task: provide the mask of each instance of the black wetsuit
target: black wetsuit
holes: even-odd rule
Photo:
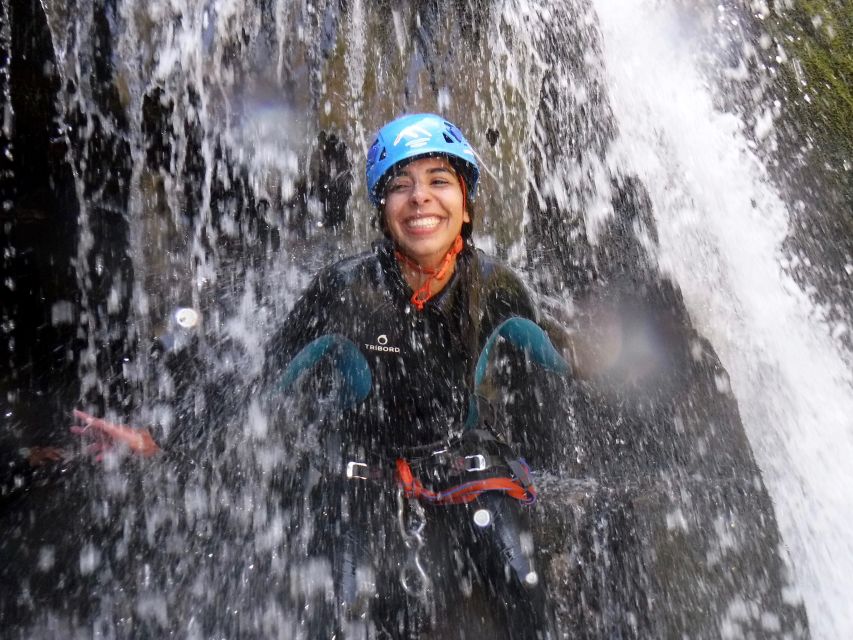
[[[444,440],[462,432],[474,392],[474,367],[487,339],[504,320],[516,317],[537,321],[536,310],[523,283],[510,269],[467,244],[457,259],[456,271],[444,289],[419,311],[410,302],[412,292],[401,273],[390,242],[382,241],[369,252],[343,260],[321,272],[297,302],[279,335],[275,336],[268,357],[267,375],[273,388],[292,358],[305,346],[321,336],[343,336],[356,345],[368,362],[373,382],[366,399],[355,408],[322,424],[320,453],[313,462],[325,478],[309,502],[316,521],[312,526],[323,532],[308,553],[332,555],[336,580],[354,566],[365,558],[379,576],[372,607],[388,634],[410,636],[416,624],[402,618],[401,606],[393,601],[399,582],[393,561],[377,567],[376,557],[387,560],[393,552],[407,553],[399,544],[391,482],[382,489],[346,480],[343,471],[348,461],[356,460],[382,464],[418,447]],[[442,537],[434,552],[448,557],[433,559],[434,573],[457,585],[467,579],[445,564],[459,564],[459,544],[482,584],[500,600],[499,609],[510,617],[503,623],[517,628],[512,637],[537,637],[532,631],[549,627],[543,604],[543,586],[529,577],[531,551],[527,548],[522,564],[528,569],[509,570],[510,557],[522,553],[520,538],[527,529],[522,507],[511,499],[495,493],[464,507],[435,507],[427,511],[427,532]],[[486,503],[494,514],[493,525],[482,530],[470,523],[472,510]],[[338,602],[352,600],[352,596],[339,593],[344,587],[336,586]],[[330,626],[316,632],[334,632]]]

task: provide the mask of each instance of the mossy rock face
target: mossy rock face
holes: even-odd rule
[[[792,211],[791,233],[785,244],[791,258],[790,273],[826,311],[829,325],[845,326],[853,313],[853,300],[848,285],[850,264],[853,260],[853,218],[849,215],[853,204],[853,4],[846,0],[774,0],[763,20],[763,31],[778,45],[771,52],[782,52],[775,66],[777,81],[775,95],[782,103],[782,114],[776,125],[778,148],[774,150],[771,171],[781,183]],[[853,350],[853,337],[843,333],[837,340],[849,350]]]
[[[853,4],[842,0],[794,0],[787,2],[777,2],[768,25],[771,32],[788,53],[790,63],[783,66],[783,77],[790,100],[791,111],[802,133],[819,149],[823,160],[837,175],[846,201],[853,202],[853,94]]]

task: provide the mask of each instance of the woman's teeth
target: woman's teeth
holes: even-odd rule
[[[440,218],[433,216],[428,217],[417,218],[407,221],[407,226],[411,228],[423,229],[432,228],[438,225],[440,221]]]

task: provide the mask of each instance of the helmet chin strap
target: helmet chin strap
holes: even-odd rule
[[[418,311],[423,311],[425,303],[432,297],[431,286],[434,281],[442,281],[450,271],[457,255],[464,249],[464,242],[460,233],[455,239],[438,268],[425,268],[398,250],[395,250],[395,256],[399,262],[428,276],[424,284],[413,293],[411,301]]]

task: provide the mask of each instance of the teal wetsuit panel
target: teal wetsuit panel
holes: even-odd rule
[[[315,366],[324,358],[330,358],[335,371],[339,376],[342,384],[338,398],[341,410],[345,410],[353,408],[362,402],[370,392],[372,385],[372,375],[368,364],[362,353],[354,343],[341,335],[333,334],[320,337],[310,343],[297,353],[286,368],[277,387],[283,391],[289,388],[301,375]]]
[[[475,389],[481,384],[485,376],[491,351],[498,339],[503,338],[525,353],[532,361],[549,371],[565,375],[571,372],[570,366],[558,352],[542,329],[534,322],[528,319],[519,317],[513,317],[502,322],[491,334],[485,344],[478,358],[475,370],[474,381]],[[469,409],[465,425],[466,429],[475,427],[479,418],[476,400],[473,394],[469,400]]]

